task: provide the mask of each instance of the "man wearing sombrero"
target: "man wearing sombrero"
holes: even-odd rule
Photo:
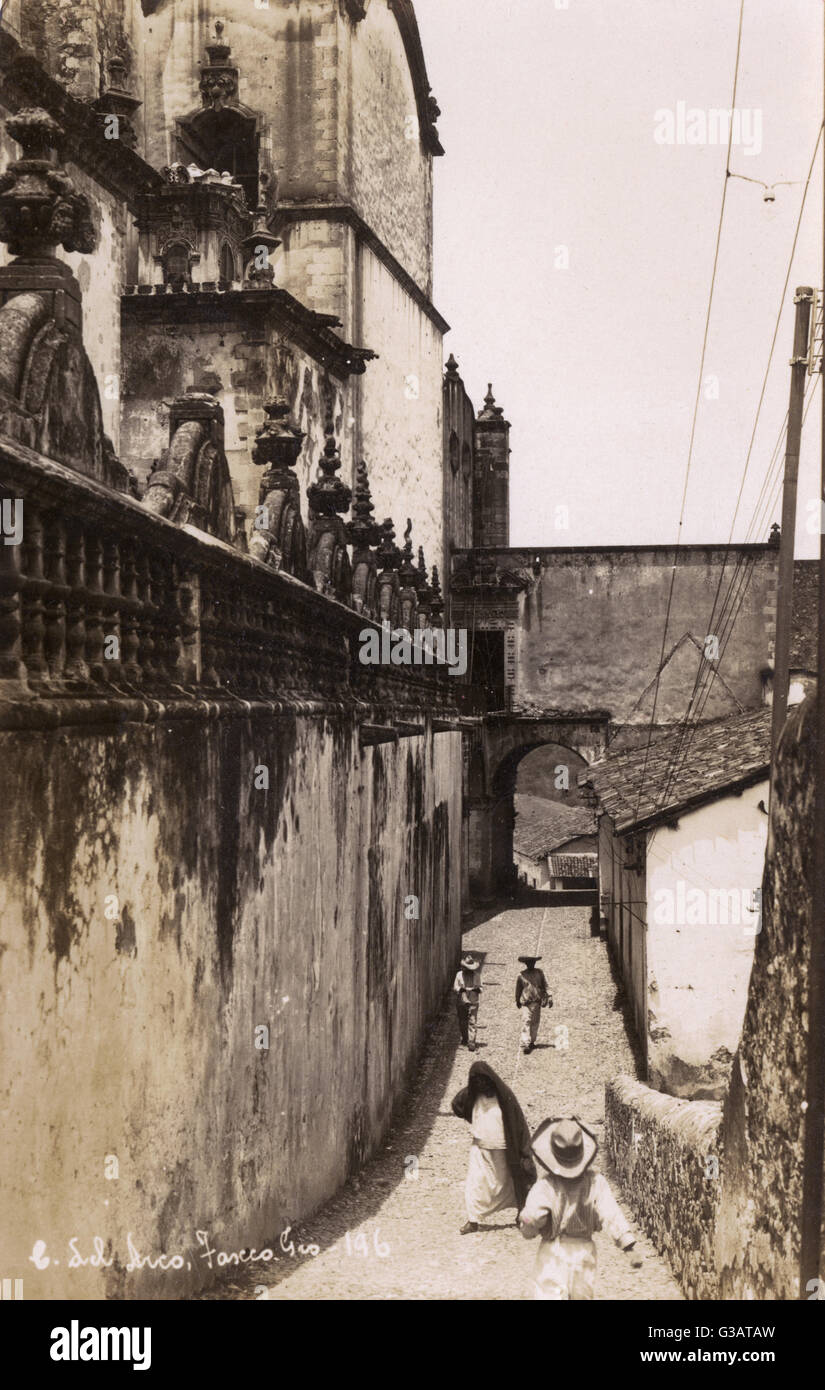
[[[480,994],[482,987],[480,983],[480,963],[470,952],[462,956],[460,967],[455,978],[453,988],[456,998],[456,1005],[461,1041],[471,1051],[476,1051],[476,1027]]]
[[[527,1056],[535,1045],[539,1026],[542,1007],[552,1007],[552,999],[543,970],[537,969],[537,962],[542,956],[519,956],[519,960],[526,968],[517,976],[515,995],[516,1006],[520,1009],[522,1020],[522,1028],[520,1042],[522,1052]]]
[[[524,1238],[542,1237],[534,1272],[536,1300],[593,1300],[596,1271],[596,1250],[592,1237],[595,1231],[605,1229],[621,1249],[631,1254],[632,1267],[641,1267],[642,1257],[632,1252],[636,1240],[604,1177],[590,1169],[599,1145],[591,1132],[575,1117],[544,1120],[533,1135],[532,1148],[541,1175],[529,1192],[518,1220]]]

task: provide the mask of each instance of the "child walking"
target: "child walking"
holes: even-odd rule
[[[631,1265],[637,1269],[642,1263],[641,1256],[632,1252],[636,1240],[604,1177],[590,1170],[599,1145],[589,1130],[575,1117],[544,1120],[533,1137],[532,1150],[542,1173],[530,1191],[517,1221],[526,1240],[542,1236],[534,1270],[535,1300],[593,1300],[596,1274],[596,1251],[592,1236],[597,1230],[607,1230],[619,1248],[631,1254]]]

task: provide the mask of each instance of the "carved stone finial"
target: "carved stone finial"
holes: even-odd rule
[[[126,63],[122,56],[116,54],[110,58],[107,64],[107,71],[109,79],[109,88],[112,90],[121,91],[125,90],[126,72]]]
[[[381,538],[381,529],[375,520],[366,462],[362,460],[357,464],[352,508],[353,518],[347,525],[347,538],[356,551],[361,551],[378,545]]]
[[[231,51],[229,45],[222,42],[223,24],[219,19],[215,24],[216,41],[205,46],[210,61],[201,67],[200,88],[203,104],[217,111],[238,96],[238,69],[228,62]]]
[[[223,42],[223,35],[225,26],[222,20],[219,19],[215,21],[214,29],[215,31],[215,40],[210,44],[206,44],[206,50],[212,63],[224,63],[230,55],[231,50],[229,45]]]
[[[488,392],[484,400],[484,408],[479,412],[478,419],[481,421],[503,421],[503,408],[496,405],[491,383],[488,386]]]
[[[403,549],[402,558],[399,574],[402,584],[416,588],[418,576],[413,561],[413,549],[411,537],[412,527],[412,519],[408,518],[404,534],[405,541]]]
[[[302,449],[305,433],[289,419],[290,409],[285,401],[278,399],[263,406],[268,419],[257,431],[255,444],[252,451],[252,459],[255,464],[268,469],[261,488],[272,485],[271,474],[286,473],[297,483],[297,478],[292,471]]]
[[[344,513],[349,509],[352,495],[350,488],[334,475],[341,469],[341,460],[336,441],[332,416],[328,415],[325,426],[325,445],[318,471],[317,480],[306,490],[312,513],[318,517],[324,516],[329,517]]]
[[[240,243],[245,268],[244,281],[255,288],[271,288],[274,281],[274,269],[269,263],[268,258],[272,251],[281,245],[281,240],[272,233],[267,224],[269,213],[265,204],[261,203],[255,210],[253,230]]]
[[[135,112],[142,104],[140,100],[131,96],[126,89],[126,63],[122,56],[115,54],[107,63],[108,85],[102,86],[101,94],[93,104],[95,109],[103,119],[105,125],[111,124],[106,118],[117,117],[115,132],[117,137],[127,148],[134,149],[138,140],[132,122]],[[107,138],[113,138],[110,132]]]
[[[779,548],[781,537],[781,530],[778,523],[773,523],[770,533],[768,543],[773,548]]]
[[[445,607],[440,582],[438,567],[434,565],[432,569],[431,588],[431,596],[429,605],[431,618],[433,625],[440,625],[440,620]]]
[[[429,610],[431,605],[432,591],[428,582],[427,571],[423,547],[419,546],[416,587],[418,594],[419,606]]]
[[[386,518],[381,525],[381,537],[377,552],[377,556],[383,571],[392,571],[398,569],[402,558],[401,553],[395,542],[395,528],[391,518]]]
[[[23,148],[23,157],[11,163],[0,177],[0,241],[6,242],[13,255],[24,257],[53,257],[57,246],[62,245],[67,252],[89,253],[95,249],[97,239],[87,198],[76,191],[73,182],[52,156],[60,150],[63,137],[60,127],[47,112],[39,108],[26,108],[6,121],[6,130]]]
[[[459,374],[458,363],[452,352],[451,352],[446,364],[446,373],[449,378],[457,378]]]

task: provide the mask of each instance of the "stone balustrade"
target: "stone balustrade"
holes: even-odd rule
[[[200,530],[153,513],[140,502],[10,441],[0,441],[0,466],[6,515],[22,518],[20,537],[5,532],[0,549],[0,687],[6,724],[76,719],[79,700],[92,718],[100,717],[100,705],[125,701],[141,704],[144,718],[176,702],[192,704],[193,693],[212,700],[278,703],[287,708],[393,707],[453,711],[453,686],[444,666],[364,666],[358,661],[359,634],[376,623],[370,616]]]

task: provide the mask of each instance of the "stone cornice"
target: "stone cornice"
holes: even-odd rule
[[[349,345],[331,329],[331,316],[318,314],[303,305],[285,290],[277,287],[265,289],[210,290],[170,292],[168,287],[131,286],[121,299],[122,318],[140,321],[153,320],[164,323],[217,323],[232,319],[270,320],[284,329],[298,346],[340,378],[364,372],[368,361],[377,357],[372,350]]]
[[[450,331],[450,326],[415,280],[383,243],[352,205],[344,203],[295,203],[278,205],[273,221],[277,222],[278,229],[289,223],[311,220],[327,220],[341,223],[352,227],[361,239],[385,266],[439,331],[444,334]]]
[[[34,105],[45,109],[61,126],[64,137],[64,156],[131,208],[139,194],[154,191],[164,185],[161,175],[122,141],[104,138],[100,117],[91,106],[73,97],[57,82],[49,76],[35,57],[21,46],[6,30],[0,29],[0,102],[12,112]]]

